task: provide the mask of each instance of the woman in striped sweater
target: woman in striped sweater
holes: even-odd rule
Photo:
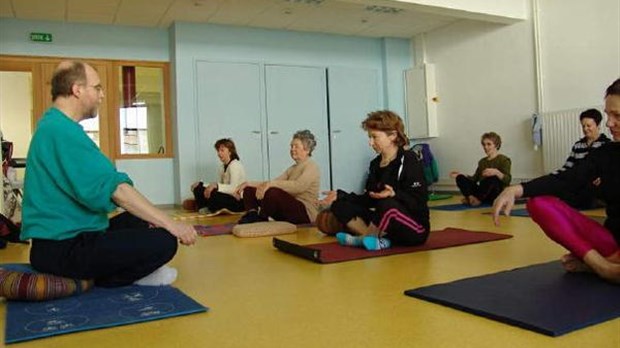
[[[588,109],[580,114],[579,118],[584,136],[572,146],[571,152],[564,165],[559,169],[551,174],[557,175],[577,165],[584,160],[591,151],[600,147],[604,144],[611,141],[606,135],[600,132],[600,124],[602,120],[602,115],[597,109]],[[574,193],[569,191],[563,194],[560,198],[571,206],[578,209],[587,209],[596,207],[597,203],[594,192],[600,183],[600,179],[598,177],[590,184],[579,191]]]

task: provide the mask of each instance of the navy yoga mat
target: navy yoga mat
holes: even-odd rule
[[[493,205],[487,204],[482,204],[478,206],[474,207],[473,206],[460,203],[456,203],[458,204],[439,205],[435,206],[429,206],[429,209],[435,210],[448,211],[460,211],[477,209],[488,208],[489,208]]]
[[[478,209],[491,208],[492,204],[488,203],[484,203],[474,207],[475,206],[468,205],[461,203],[457,203],[455,204],[429,206],[429,209],[435,210],[446,211],[461,211]],[[526,203],[527,199],[517,199],[514,204],[522,204]]]
[[[465,279],[443,284],[429,286],[405,291],[406,295],[432,302],[551,336],[559,336],[572,331],[620,317],[620,286],[609,283],[590,273],[567,273],[558,261],[549,262],[483,276]]]
[[[139,286],[134,285],[118,288],[96,288],[81,295],[55,300],[39,302],[26,302],[8,301],[7,307],[5,343],[9,344],[69,333],[124,325],[207,311],[208,309],[187,296],[179,290],[170,286]]]
[[[510,215],[510,216],[523,217],[529,217],[529,212],[524,208],[521,208],[517,209],[512,209]],[[484,212],[481,214],[487,215],[491,215],[493,214],[492,210],[491,212]],[[502,212],[500,216],[505,216],[503,212]]]
[[[378,251],[370,251],[360,248],[340,245],[336,242],[301,245],[273,237],[273,246],[284,252],[319,263],[331,263],[398,254],[429,250],[469,244],[499,240],[511,238],[511,235],[486,232],[471,231],[454,228],[447,228],[443,230],[431,232],[426,243],[419,246],[394,246],[390,248]]]

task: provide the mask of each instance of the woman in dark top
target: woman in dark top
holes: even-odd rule
[[[613,141],[590,153],[586,159],[579,165],[554,175],[543,176],[524,184],[511,186],[505,189],[494,202],[494,220],[497,225],[502,211],[508,215],[514,204],[515,197],[531,197],[526,205],[531,217],[550,238],[569,250],[570,254],[564,255],[561,260],[566,270],[571,272],[590,271],[611,282],[620,283],[620,78],[607,88],[605,98],[605,111],[608,116],[607,125],[613,137]],[[606,203],[607,217],[603,226],[574,209],[556,197],[566,191],[577,192],[597,178],[600,178],[599,188],[596,192],[599,199]]]
[[[330,211],[341,224],[346,227],[347,232],[336,233],[336,237],[341,244],[364,247],[369,250],[377,250],[388,248],[392,243],[403,245],[419,245],[426,241],[430,229],[427,186],[424,179],[423,164],[413,152],[405,150],[404,146],[408,143],[401,117],[390,111],[377,111],[369,114],[361,126],[368,132],[369,145],[379,154],[370,164],[366,187],[364,194],[347,193],[341,190],[328,192],[323,204],[331,204]]]
[[[564,165],[553,173],[556,175],[581,163],[587,156],[589,152],[600,147],[604,144],[611,141],[605,134],[601,133],[599,127],[602,120],[602,115],[597,109],[588,109],[580,114],[579,118],[584,137],[577,141],[572,147],[571,152]],[[574,192],[568,191],[559,197],[573,207],[579,209],[591,209],[596,207],[598,203],[595,196],[595,190],[598,186],[599,182],[598,177],[590,184],[586,186],[579,192]]]
[[[511,178],[511,161],[509,157],[499,153],[502,143],[501,138],[496,132],[488,132],[481,135],[481,144],[486,156],[479,160],[477,168],[473,176],[468,176],[454,170],[450,174],[451,178],[454,178],[459,189],[464,196],[462,203],[467,205],[478,206],[483,203],[491,204],[504,188],[510,184]]]

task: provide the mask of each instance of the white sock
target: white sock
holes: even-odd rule
[[[178,273],[176,269],[168,266],[164,265],[150,274],[134,282],[134,284],[144,286],[156,286],[169,285],[173,283],[176,279]]]

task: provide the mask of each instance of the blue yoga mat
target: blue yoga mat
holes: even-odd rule
[[[512,209],[510,215],[510,216],[521,217],[529,217],[529,212],[524,208],[521,208],[517,209]],[[482,214],[488,215],[492,215],[494,213],[492,212],[483,212]],[[502,211],[501,216],[504,216],[504,214]]]
[[[459,211],[479,209],[489,208],[493,207],[491,203],[483,203],[478,206],[474,206],[468,205],[461,203],[456,203],[456,204],[429,206],[429,209],[445,211]],[[526,203],[527,199],[517,199],[514,204],[522,204]]]
[[[134,285],[120,288],[96,288],[82,295],[41,302],[23,302],[9,301],[7,307],[5,343],[8,344],[75,332],[118,326],[196,313],[203,312],[209,310],[174,287],[168,286],[139,286]]]
[[[512,210],[510,215],[512,216],[523,217],[529,217],[529,213],[526,208],[522,208],[520,209],[514,209]]]
[[[566,273],[558,260],[503,272],[405,291],[406,295],[436,303],[551,336],[559,336],[572,331],[620,317],[620,285],[611,284],[590,273]]]

